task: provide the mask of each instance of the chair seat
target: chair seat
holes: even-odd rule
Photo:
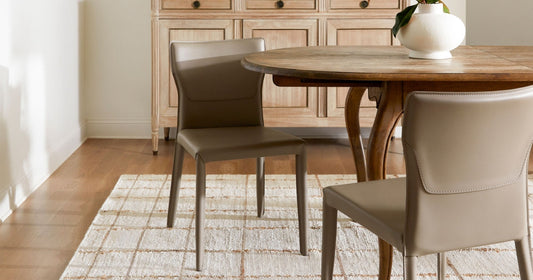
[[[324,189],[324,199],[328,205],[334,205],[334,207],[362,225],[380,237],[388,243],[401,250],[403,241],[405,222],[406,194],[406,182],[405,178],[392,179],[357,183],[328,187]]]
[[[182,145],[187,152],[194,156],[200,156],[204,162],[248,158],[253,158],[278,155],[289,154],[304,150],[304,140],[289,134],[272,129],[258,126],[250,127],[233,127],[190,129],[184,129],[179,132],[177,140],[180,145]]]

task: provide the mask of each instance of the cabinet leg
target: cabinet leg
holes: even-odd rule
[[[159,135],[158,131],[153,131],[152,134],[152,146],[153,154],[154,156],[158,154],[158,141]]]

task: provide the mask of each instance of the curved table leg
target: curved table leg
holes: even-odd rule
[[[346,98],[345,105],[345,120],[347,131],[356,168],[358,182],[367,181],[367,170],[365,157],[362,140],[359,118],[360,104],[363,96],[367,88],[351,87]]]
[[[395,126],[403,111],[403,91],[401,82],[390,82],[385,84],[379,103],[378,110],[370,136],[367,151],[367,170],[369,180],[379,180],[385,178],[385,165],[389,141],[392,135]],[[386,280],[390,279],[392,263],[392,257],[393,251],[391,245],[380,239],[379,243],[380,263],[379,280]]]

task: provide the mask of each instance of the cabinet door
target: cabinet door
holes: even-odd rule
[[[177,123],[176,121],[178,100],[178,92],[171,72],[171,68],[169,62],[169,45],[171,41],[201,41],[218,40],[233,39],[233,20],[161,20],[159,23],[159,35],[158,46],[153,48],[159,52],[159,78],[155,78],[154,83],[158,83],[159,89],[155,91],[159,93],[159,107],[160,126],[167,127],[175,127]]]
[[[327,45],[359,45],[372,46],[397,45],[400,43],[393,36],[391,32],[391,28],[394,24],[394,19],[335,19],[327,21]],[[344,106],[348,88],[342,87],[337,88],[328,88],[327,93],[327,103],[328,101],[327,112],[328,118],[344,117]],[[375,103],[369,100],[366,93],[361,103],[360,118],[361,126],[367,127],[372,126],[376,111]]]
[[[304,126],[315,126],[317,121],[317,88],[277,87],[272,81],[272,75],[265,75],[263,90],[263,108],[265,123],[268,126],[283,126],[287,127]],[[318,21],[305,19],[299,20],[263,20],[243,20],[243,38],[255,38],[260,37],[265,39],[267,50],[273,49],[293,47],[314,46],[318,44]]]

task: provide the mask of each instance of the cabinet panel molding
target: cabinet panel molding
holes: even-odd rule
[[[398,44],[397,40],[393,37],[390,26],[394,24],[394,19],[332,19],[327,21],[327,45],[367,45],[371,46],[388,45],[394,45]],[[344,117],[344,107],[345,101],[349,88],[343,87],[327,88],[327,116],[331,118],[340,118]],[[360,118],[362,126],[371,126],[376,113],[376,107],[375,102],[369,100],[366,92],[361,102]]]
[[[396,9],[400,8],[401,2],[400,0],[341,0],[330,0],[330,9],[360,9],[364,10],[381,9]]]
[[[171,41],[198,41],[219,40],[234,39],[233,31],[234,25],[233,20],[160,20],[153,23],[154,41],[157,42],[152,44],[152,50],[154,54],[153,71],[152,114],[152,140],[159,138],[159,128],[164,127],[176,127],[177,123],[177,118],[178,92],[170,70],[169,45]]]
[[[364,9],[361,0],[175,0],[151,0],[152,14],[152,140],[154,154],[158,149],[158,138],[160,128],[176,127],[177,123],[178,94],[170,71],[169,58],[169,43],[173,40],[192,41],[221,40],[260,37],[265,39],[267,49],[322,45],[375,45],[400,44],[391,36],[390,29],[394,23],[395,14],[408,4],[409,0],[369,0]],[[343,108],[346,88],[281,88],[273,85],[271,75],[266,75],[263,90],[263,109],[266,126],[293,127],[325,127],[344,126]],[[370,124],[374,117],[373,103],[366,100],[361,111],[364,126]]]
[[[265,19],[254,19],[250,20],[243,20],[243,38],[265,38],[266,50],[292,47],[313,46],[318,45],[318,20],[300,19],[279,20]],[[291,126],[301,126],[307,124],[313,124],[314,120],[317,116],[317,88],[312,87],[308,88],[292,87],[278,87],[273,84],[271,75],[265,75],[263,87],[263,108],[271,110],[264,111],[264,117],[266,125],[272,125],[281,121],[272,119],[286,118],[292,115],[298,115],[307,118],[304,123],[293,122]],[[290,119],[282,122],[290,123]]]
[[[208,9],[231,10],[231,0],[162,0],[162,9],[167,10],[177,9],[186,10],[205,10],[203,9],[210,10]]]
[[[272,10],[272,12],[284,10],[316,10],[316,0],[245,0],[245,8],[248,10]]]

